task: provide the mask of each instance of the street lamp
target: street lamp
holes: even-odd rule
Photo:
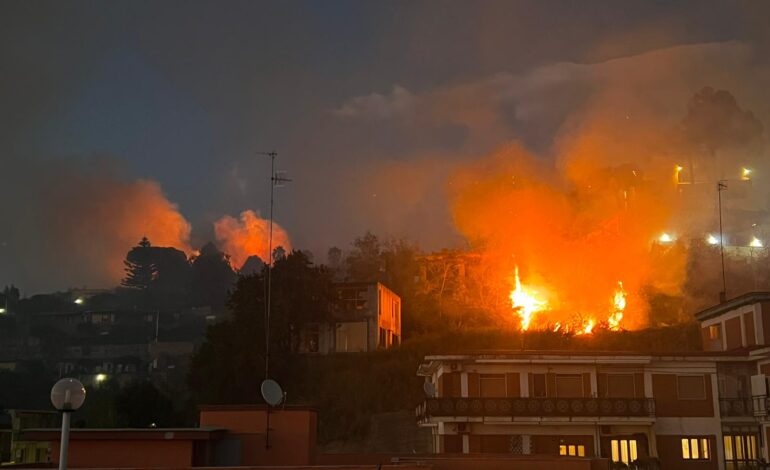
[[[86,391],[82,383],[75,379],[71,378],[65,378],[58,381],[53,387],[51,391],[51,401],[54,407],[62,413],[62,421],[60,447],[59,470],[66,470],[67,464],[70,425],[71,413],[79,409],[82,405],[86,396]]]

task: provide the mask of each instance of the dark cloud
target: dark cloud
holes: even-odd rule
[[[196,246],[213,237],[213,221],[248,209],[267,214],[269,165],[258,151],[279,149],[279,166],[287,170],[295,182],[277,192],[276,217],[298,246],[324,253],[329,244],[343,245],[365,229],[415,238],[429,248],[460,242],[452,227],[445,201],[445,175],[454,167],[516,139],[545,157],[597,100],[612,96],[619,116],[641,112],[670,123],[682,119],[688,97],[705,85],[728,90],[766,123],[770,108],[762,84],[767,83],[766,34],[758,2],[700,2],[697,9],[685,2],[597,1],[591,3],[522,1],[266,2],[91,2],[6,1],[0,4],[0,151],[4,176],[17,182],[3,196],[14,201],[14,209],[0,208],[0,220],[13,220],[14,236],[4,235],[5,242],[22,239],[30,251],[45,252],[53,241],[22,221],[37,217],[45,190],[37,183],[39,172],[82,171],[82,155],[109,154],[124,163],[116,184],[131,187],[135,179],[157,181],[165,198],[175,203],[192,226],[191,243]],[[54,288],[93,281],[56,273],[48,255],[30,263],[27,251],[4,248],[0,281]]]

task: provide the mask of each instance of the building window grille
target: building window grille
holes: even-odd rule
[[[510,438],[510,453],[520,455],[524,454],[523,445],[523,439],[521,435],[511,435]]]
[[[753,468],[751,465],[756,463],[757,457],[757,437],[754,435],[724,435],[723,438],[726,469],[730,470],[734,469]]]

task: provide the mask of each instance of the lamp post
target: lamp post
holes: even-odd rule
[[[65,378],[58,381],[53,387],[51,391],[51,401],[54,407],[62,413],[62,421],[60,447],[59,470],[66,470],[67,466],[67,462],[71,413],[75,411],[81,407],[86,397],[86,391],[82,383],[75,379],[71,378]]]

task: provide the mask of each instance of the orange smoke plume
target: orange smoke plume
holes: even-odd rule
[[[239,270],[250,256],[255,255],[264,261],[270,259],[269,250],[269,221],[260,217],[254,212],[249,209],[241,213],[239,219],[229,216],[224,216],[214,223],[215,236],[225,253],[229,254],[234,267]],[[291,250],[291,245],[288,235],[284,229],[274,222],[273,227],[273,249],[281,247],[285,250]]]
[[[190,224],[179,212],[176,205],[166,198],[157,182],[149,180],[123,181],[107,175],[73,174],[66,178],[68,184],[51,191],[56,195],[57,205],[46,209],[47,230],[56,235],[59,248],[57,255],[73,274],[73,280],[68,279],[64,282],[78,282],[82,285],[99,286],[118,283],[124,274],[123,263],[127,251],[145,236],[156,246],[171,246],[189,253]]]

